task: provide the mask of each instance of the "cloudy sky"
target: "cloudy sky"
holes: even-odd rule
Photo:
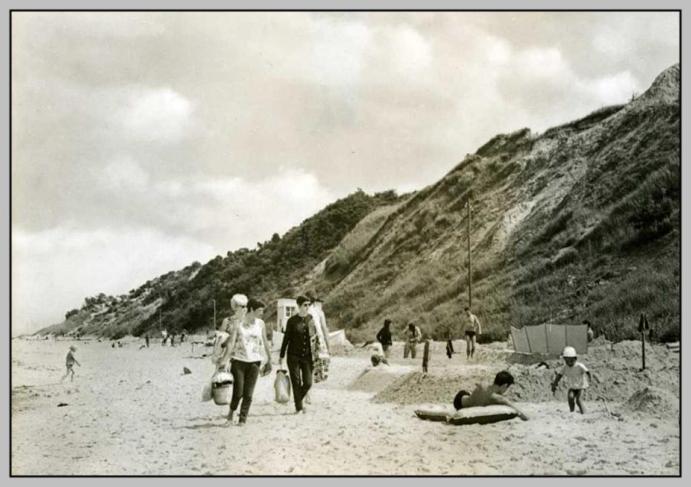
[[[409,191],[434,182],[495,134],[527,127],[539,132],[609,104],[619,103],[646,89],[658,73],[678,60],[678,18],[673,13],[119,13],[15,12],[12,16],[12,196],[13,334],[60,321],[66,309],[80,306],[85,296],[99,293],[120,294],[161,273],[267,240],[275,232],[282,233],[330,202],[359,188],[369,192],[390,189]]]

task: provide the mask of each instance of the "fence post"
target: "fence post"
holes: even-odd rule
[[[645,370],[646,366],[645,361],[645,332],[649,329],[649,325],[646,314],[642,313],[639,320],[639,325],[638,329],[641,334],[642,358],[642,366],[641,371]]]

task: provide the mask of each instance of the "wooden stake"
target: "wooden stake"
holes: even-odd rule
[[[471,256],[471,245],[470,241],[471,221],[471,204],[469,199],[466,204],[467,206],[467,248],[468,270],[467,280],[468,284],[468,307],[472,309],[472,281],[471,277],[472,273]]]

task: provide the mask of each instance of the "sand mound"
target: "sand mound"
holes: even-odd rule
[[[561,401],[566,399],[566,388],[562,382],[555,396],[551,393],[550,385],[557,371],[564,364],[561,359],[552,358],[544,361],[548,367],[538,367],[531,355],[520,361],[514,353],[506,355],[504,349],[480,349],[473,364],[443,361],[440,368],[438,360],[432,363],[429,375],[423,378],[420,373],[411,374],[394,382],[375,396],[375,402],[393,402],[401,404],[411,404],[428,402],[449,403],[460,389],[472,390],[476,383],[490,383],[497,372],[503,369],[509,370],[515,379],[515,383],[506,394],[509,399],[530,402]],[[660,345],[646,346],[646,370],[641,370],[641,343],[634,341],[627,341],[614,344],[591,347],[587,355],[579,358],[591,371],[593,379],[585,397],[587,401],[593,401],[601,398],[616,402],[624,402],[638,391],[654,386],[666,391],[676,397],[679,393],[679,356]]]
[[[400,377],[411,371],[410,368],[405,366],[391,365],[380,365],[380,366],[368,369],[351,383],[348,387],[349,390],[353,390],[376,393],[384,389],[396,381]]]
[[[646,387],[632,395],[623,406],[624,411],[630,413],[643,413],[659,417],[671,417],[678,418],[679,412],[679,399],[673,394],[665,390],[653,387]]]

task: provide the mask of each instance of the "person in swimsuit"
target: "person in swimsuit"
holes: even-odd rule
[[[65,375],[61,378],[61,382],[69,375],[71,375],[71,381],[73,381],[75,373],[73,368],[74,364],[81,366],[74,356],[77,349],[75,345],[71,345],[68,352],[66,356],[66,371]]]
[[[502,396],[514,382],[513,376],[507,371],[502,371],[496,374],[493,384],[489,385],[477,384],[472,393],[462,390],[457,393],[454,399],[453,403],[456,410],[460,410],[464,408],[494,405],[505,405],[513,408],[522,420],[529,420],[528,416],[513,403]]]
[[[466,351],[467,359],[473,358],[475,350],[476,337],[482,333],[481,325],[476,315],[472,313],[469,307],[465,307],[464,326],[464,333],[466,344]]]

